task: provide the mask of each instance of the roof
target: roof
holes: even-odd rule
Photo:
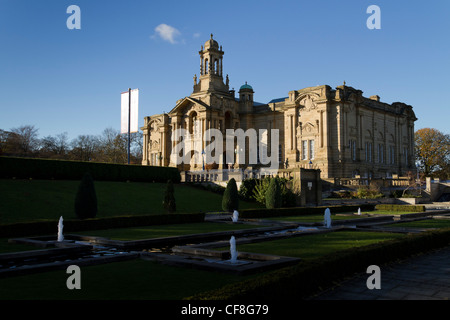
[[[245,84],[240,87],[240,90],[244,89],[248,89],[253,90],[253,89],[249,84],[248,86],[247,81]]]
[[[281,98],[273,99],[272,100],[268,102],[268,104],[271,103],[283,102],[284,100],[288,98],[289,97],[285,97]]]

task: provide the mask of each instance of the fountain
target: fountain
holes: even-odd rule
[[[62,242],[64,240],[63,231],[63,217],[61,216],[59,220],[58,227],[58,235],[57,240],[58,242]]]
[[[324,216],[324,226],[327,228],[331,228],[331,213],[329,208],[328,207],[325,211]]]
[[[238,220],[239,214],[237,210],[234,210],[232,218],[232,222],[234,223],[239,221]]]
[[[238,254],[236,250],[236,243],[235,238],[233,235],[230,240],[230,251],[231,257],[230,262],[233,263],[237,263],[237,258]]]
[[[358,208],[358,213],[359,217],[361,214],[361,210],[362,209]]]

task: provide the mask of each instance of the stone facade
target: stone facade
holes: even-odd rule
[[[268,130],[267,148],[279,156],[278,168],[307,168],[320,169],[322,178],[375,177],[389,177],[394,174],[402,175],[409,171],[414,171],[414,122],[417,120],[411,106],[398,102],[390,104],[381,102],[379,96],[364,97],[363,92],[344,84],[333,89],[329,85],[324,85],[289,91],[287,97],[272,100],[267,103],[259,103],[254,100],[254,89],[247,83],[241,86],[236,96],[235,90],[230,90],[228,74],[224,78],[223,67],[224,52],[212,36],[199,50],[200,60],[200,68],[199,79],[195,74],[192,94],[177,101],[175,106],[169,113],[145,117],[145,124],[142,128],[144,135],[143,165],[178,166],[180,170],[202,170],[205,166],[199,158],[206,146],[202,136],[205,131],[212,128],[220,130],[225,135],[227,129],[244,129]],[[173,135],[175,129],[185,129],[191,137],[191,143],[195,147],[190,161],[177,165],[171,157],[176,145]],[[236,155],[234,168],[259,167],[250,159],[249,145],[245,144],[245,161]],[[279,129],[279,142],[275,147],[270,144],[270,129]],[[218,168],[229,168],[224,155],[223,160],[216,164]],[[257,163],[265,162],[258,158]]]

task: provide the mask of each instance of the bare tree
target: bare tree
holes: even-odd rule
[[[67,154],[69,150],[69,145],[68,141],[67,132],[65,132],[54,136],[47,136],[41,139],[40,145],[39,156],[46,158],[53,158],[62,159],[66,158]]]
[[[116,163],[125,163],[127,160],[127,140],[125,136],[121,135],[119,131],[115,129],[110,127],[105,129],[99,139],[99,149],[98,155],[102,162]]]
[[[80,135],[76,138],[71,141],[72,150],[70,152],[70,157],[74,160],[84,161],[88,161],[95,160],[94,158],[95,154],[98,149],[98,138],[92,135]]]
[[[33,125],[25,125],[15,128],[11,128],[12,135],[10,136],[11,142],[14,146],[15,151],[20,155],[24,155],[27,156],[32,154],[38,150],[39,145],[40,141],[38,137],[38,129]]]

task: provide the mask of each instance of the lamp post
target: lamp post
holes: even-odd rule
[[[204,171],[205,170],[205,166],[204,159],[205,152],[203,149],[201,153],[202,155],[202,170]]]

